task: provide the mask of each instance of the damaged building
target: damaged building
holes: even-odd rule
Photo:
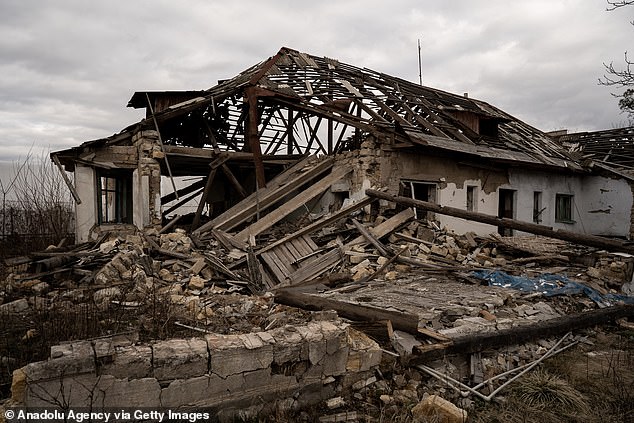
[[[132,225],[137,228],[160,227],[185,201],[197,201],[197,208],[190,223],[190,230],[211,229],[208,223],[257,190],[266,188],[278,174],[310,155],[333,163],[313,169],[311,176],[288,188],[288,194],[300,188],[309,190],[306,200],[292,203],[318,214],[364,198],[366,188],[385,189],[388,193],[500,217],[510,218],[574,232],[625,238],[631,235],[632,196],[627,179],[607,166],[592,166],[539,130],[482,101],[418,85],[374,71],[359,68],[328,58],[316,57],[283,47],[275,56],[205,91],[135,92],[127,106],[146,109],[146,118],[113,136],[52,153],[53,160],[75,175],[74,197],[76,201],[77,243],[97,238],[101,232]],[[497,231],[497,227],[436,214],[439,224],[459,233],[470,231],[485,234]],[[177,188],[172,179],[168,193],[161,189],[161,178],[189,177],[189,185]],[[326,184],[321,179],[333,168]],[[381,209],[394,206],[382,201]]]
[[[557,354],[585,368],[574,372],[596,380],[611,359],[594,326],[618,323],[630,330],[634,307],[634,248],[629,242],[633,203],[628,164],[614,161],[594,144],[544,133],[482,101],[425,87],[367,69],[283,48],[275,56],[205,91],[136,92],[127,105],[146,110],[145,118],[114,135],[50,154],[59,168],[75,175],[66,181],[76,202],[76,243],[5,260],[8,274],[0,287],[0,347],[3,393],[11,396],[1,407],[106,410],[121,406],[209,413],[211,421],[286,421],[352,422],[438,418],[465,423],[477,400],[488,403],[515,380]],[[626,360],[611,362],[611,371],[632,375],[630,354]],[[596,363],[570,360],[589,350]]]

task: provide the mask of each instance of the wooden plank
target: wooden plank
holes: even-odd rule
[[[273,252],[267,252],[260,255],[280,284],[285,281],[288,273],[281,267],[279,260]]]
[[[197,196],[202,192],[202,189],[187,197],[182,199],[177,203],[173,205],[169,208],[163,212],[163,216],[165,216],[172,212],[193,199]]]
[[[284,244],[284,246],[290,253],[293,258],[293,260],[291,263],[303,257],[304,255],[306,255],[299,251],[293,243],[293,241],[287,242],[289,243]]]
[[[177,191],[178,196],[183,196],[200,189],[204,187],[206,182],[205,178],[195,182],[186,187],[182,188]],[[176,193],[173,192],[161,197],[161,206],[175,200],[176,198]]]
[[[283,243],[295,238],[310,234],[347,216],[353,212],[372,203],[375,200],[369,197],[366,197],[361,200],[345,208],[340,209],[339,211],[327,217],[322,218],[292,234],[289,235],[267,246],[259,251],[261,252],[269,250]],[[304,238],[314,252],[319,248],[308,235]]]
[[[369,243],[373,245],[378,251],[381,255],[387,258],[391,257],[393,255],[387,249],[385,245],[384,245],[369,232],[369,230],[355,219],[351,219],[351,220],[357,229]]]
[[[311,254],[314,250],[311,250],[308,246],[303,240],[302,238],[297,238],[288,242],[292,245],[297,251],[299,255],[296,259],[299,259],[307,255]]]
[[[375,227],[370,229],[369,231],[375,238],[379,239],[389,234],[395,230],[401,225],[414,217],[414,211],[410,208],[408,208],[393,216]],[[366,243],[364,236],[360,236],[346,244],[346,246],[351,246]]]
[[[180,219],[181,219],[182,215],[176,215],[168,224],[161,228],[161,229],[158,234],[162,234],[167,232],[177,224]]]
[[[225,162],[221,166],[222,171],[228,179],[231,184],[242,198],[246,198],[248,195],[246,191]]]
[[[368,321],[373,322],[389,320],[394,328],[415,335],[418,333],[418,328],[419,318],[417,315],[373,307],[365,305],[341,301],[316,295],[312,295],[301,291],[297,288],[291,289],[278,290],[275,294],[275,302],[308,310],[336,310],[339,316],[356,321]]]
[[[254,236],[259,234],[281,220],[300,207],[319,195],[334,183],[340,180],[353,170],[349,167],[342,167],[335,169],[328,175],[307,189],[301,192],[293,198],[268,214],[258,221],[244,229],[234,237],[241,241],[247,240],[249,236]]]
[[[634,305],[620,305],[568,315],[534,323],[497,331],[467,335],[451,339],[451,343],[435,344],[431,345],[441,345],[440,349],[435,349],[430,351],[428,347],[423,350],[419,350],[419,354],[414,357],[410,365],[423,364],[429,360],[449,354],[456,353],[466,354],[507,345],[519,345],[535,339],[543,339],[571,331],[608,323],[620,318],[634,316]]]
[[[217,229],[212,229],[211,232],[212,235],[218,242],[227,252],[231,251],[234,246],[231,244],[229,238],[231,237],[222,231]]]
[[[299,239],[303,240],[311,251],[315,251],[319,249],[319,248],[315,242],[313,240],[308,234],[301,236]]]
[[[282,245],[272,251],[283,264],[284,268],[290,268],[291,264],[294,260],[294,259],[291,253],[286,249],[285,245]]]
[[[262,188],[251,194],[239,203],[211,221],[203,225],[193,232],[198,233],[209,230],[213,227],[225,231],[229,231],[277,202],[284,193],[291,191],[306,183],[307,183],[332,167],[334,159],[329,157],[316,163],[309,163],[316,159],[313,157],[307,157],[294,165],[271,180],[266,188]]]
[[[289,281],[291,285],[297,283],[316,277],[333,266],[343,258],[343,251],[340,249],[334,249],[322,255],[317,256],[305,262],[299,269],[289,276]],[[413,210],[408,208],[373,228],[369,231],[378,239],[392,232],[402,224],[406,222],[414,216]],[[350,246],[368,243],[363,236],[359,236],[343,246],[343,249],[349,249]]]
[[[78,193],[70,180],[56,154],[51,154],[51,158],[60,172],[65,183],[71,192],[76,204],[81,204],[81,200]]]
[[[289,283],[292,285],[307,280],[311,279],[322,274],[322,273],[336,264],[342,259],[343,254],[338,247],[322,255],[314,257],[303,265],[288,277]]]

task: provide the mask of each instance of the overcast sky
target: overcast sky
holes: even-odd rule
[[[25,155],[29,148],[59,150],[113,134],[141,118],[143,112],[125,107],[134,91],[206,89],[275,54],[283,46],[369,68],[416,82],[418,78],[417,39],[422,39],[423,84],[484,100],[542,130],[596,130],[623,126],[628,119],[620,112],[609,88],[599,86],[596,80],[604,74],[603,63],[623,64],[623,53],[634,44],[634,7],[607,12],[605,0],[533,0],[527,1],[470,0],[446,1],[396,0],[248,1],[84,0],[0,0],[0,161],[10,161]]]

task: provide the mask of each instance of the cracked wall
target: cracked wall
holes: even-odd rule
[[[237,412],[254,414],[272,412],[276,404],[294,408],[306,406],[330,398],[356,381],[355,375],[363,376],[379,365],[382,352],[375,342],[338,320],[308,322],[305,326],[287,326],[264,332],[235,335],[209,335],[200,338],[174,339],[139,345],[122,336],[91,341],[80,341],[51,347],[50,360],[29,364],[13,373],[11,406],[21,407],[72,408],[89,408],[94,411],[115,407],[201,409],[211,410],[218,417],[232,418]]]

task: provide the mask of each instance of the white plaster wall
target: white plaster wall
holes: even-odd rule
[[[465,180],[462,186],[458,186],[454,183],[448,183],[438,191],[437,200],[439,204],[466,210],[466,192],[469,185],[477,186],[476,195],[476,212],[496,216],[498,212],[498,189],[515,189],[515,219],[527,222],[533,222],[533,191],[542,192],[542,224],[550,227],[581,233],[612,236],[628,236],[633,199],[629,185],[623,180],[598,176],[564,175],[553,173],[511,169],[509,173],[509,183],[499,186],[496,191],[486,194],[481,188],[481,180]],[[436,218],[442,226],[457,233],[474,232],[483,236],[497,231],[497,227],[437,214]],[[574,196],[573,205],[573,223],[555,222],[555,194],[570,194]]]
[[[462,186],[458,186],[454,183],[447,183],[445,187],[438,190],[437,197],[437,202],[442,205],[466,210],[467,200],[467,186],[476,186],[475,202],[474,211],[490,215],[497,215],[497,192],[492,192],[488,194],[483,191],[481,181],[473,179],[471,180],[466,180]],[[497,232],[497,227],[481,223],[444,215],[436,214],[436,218],[442,227],[446,227],[447,229],[456,233],[463,234],[467,232],[473,232],[480,235],[486,235],[493,232]]]
[[[140,175],[139,170],[134,170],[132,175],[133,189],[133,223],[137,228],[141,229],[150,224],[149,207],[148,209],[149,199],[149,175]]]
[[[79,165],[75,166],[75,187],[81,200],[81,204],[77,204],[75,208],[76,212],[76,232],[75,234],[77,243],[85,242],[89,241],[89,236],[91,228],[96,224],[96,218],[97,214],[96,207],[96,182],[93,168]]]

